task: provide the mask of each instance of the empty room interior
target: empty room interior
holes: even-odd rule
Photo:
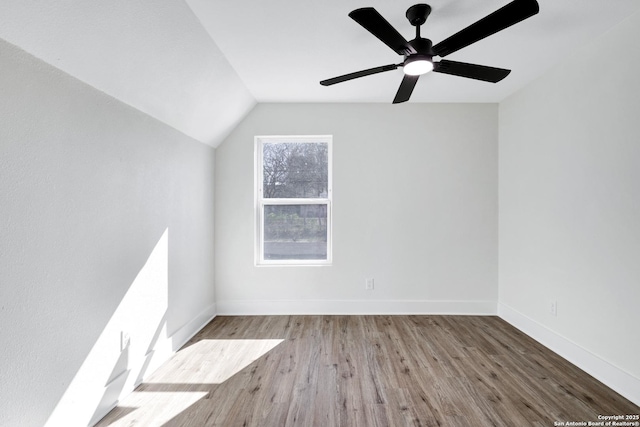
[[[408,1],[113,0],[108,2],[3,0],[0,6],[0,370],[0,427],[117,426],[640,426],[640,48],[640,3],[636,1],[434,0],[427,6]]]

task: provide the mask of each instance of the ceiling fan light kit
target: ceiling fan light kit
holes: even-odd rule
[[[510,70],[474,64],[445,60],[433,61],[434,57],[442,58],[534,15],[539,12],[539,6],[536,0],[513,0],[512,2],[437,44],[433,45],[431,40],[421,37],[420,28],[426,21],[432,10],[428,4],[417,4],[407,9],[406,16],[412,26],[416,26],[416,37],[409,42],[384,18],[373,8],[369,7],[357,9],[349,13],[350,17],[398,54],[404,57],[403,63],[371,68],[321,81],[320,85],[327,86],[370,75],[393,70],[402,67],[405,74],[393,102],[398,103],[408,101],[420,75],[426,74],[431,71],[495,83],[503,79],[509,74]]]
[[[406,59],[403,65],[403,69],[404,73],[408,75],[417,76],[425,74],[433,70],[434,66],[432,60],[432,58],[425,55],[420,55],[416,54],[411,56]]]

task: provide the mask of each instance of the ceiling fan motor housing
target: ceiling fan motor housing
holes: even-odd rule
[[[433,52],[431,40],[423,38],[417,38],[408,42],[408,45],[412,48],[415,53],[406,54],[403,64],[402,64],[406,73],[414,75],[418,74],[422,74],[433,69],[433,57],[436,54]],[[415,68],[419,63],[422,63],[419,68]],[[427,64],[426,62],[430,63],[431,65]],[[415,63],[417,64],[410,65],[410,64]]]
[[[433,50],[433,45],[431,40],[424,38],[416,38],[406,43],[415,51],[408,55],[405,55],[405,59],[415,54],[432,57],[435,56],[435,52]]]

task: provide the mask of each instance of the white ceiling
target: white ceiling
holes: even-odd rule
[[[402,70],[397,70],[327,87],[319,85],[320,80],[380,65],[401,62],[401,58],[347,16],[350,10],[372,5],[409,40],[415,33],[403,14],[416,0],[389,1],[377,0],[241,0],[58,0],[51,2],[36,0],[0,0],[0,37],[77,78],[199,140],[215,146],[257,102],[391,102],[402,77]],[[434,73],[422,76],[409,102],[499,102],[640,8],[638,0],[539,0],[541,13],[499,33],[450,55],[447,59],[513,69],[512,73],[502,82],[494,84]],[[436,43],[506,4],[509,0],[431,0],[432,12],[421,34]]]
[[[186,0],[189,4],[258,102],[391,102],[402,79],[401,69],[327,87],[319,86],[320,80],[376,66],[402,62],[403,59],[347,16],[351,10],[366,6],[375,7],[408,41],[416,35],[405,16],[406,9],[419,1],[413,0],[392,1],[376,0],[278,0],[268,1],[254,0],[232,1]],[[512,73],[500,83],[494,84],[434,73],[420,77],[410,102],[499,102],[558,62],[566,55],[616,24],[640,6],[638,0],[614,0],[607,2],[588,0],[540,0],[540,13],[499,33],[450,55],[447,59],[512,69]],[[432,13],[422,29],[422,35],[436,43],[505,5],[510,0],[431,0]]]

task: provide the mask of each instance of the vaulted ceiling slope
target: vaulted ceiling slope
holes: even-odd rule
[[[405,12],[416,0],[389,1],[385,0],[247,0],[239,1],[217,0],[60,0],[49,2],[34,0],[2,0],[0,10],[0,37],[96,88],[150,115],[200,141],[216,146],[258,102],[391,102],[402,76],[401,69],[327,87],[319,86],[319,80],[380,65],[400,62],[401,58],[347,16],[350,11],[365,6],[373,6],[408,39],[414,38],[413,29],[405,18]],[[616,0],[606,3],[594,0],[540,0],[540,14],[451,55],[448,59],[494,66],[514,70],[504,81],[494,84],[434,73],[422,76],[409,102],[499,102],[527,84],[575,50],[606,31],[640,8],[638,0]],[[436,43],[506,4],[510,0],[429,0],[432,11],[421,33]]]
[[[204,143],[216,146],[255,105],[255,100],[237,74],[186,3],[181,0],[111,0],[107,1],[63,0],[48,2],[33,0],[2,0],[0,19],[0,37],[101,91],[116,98]]]

